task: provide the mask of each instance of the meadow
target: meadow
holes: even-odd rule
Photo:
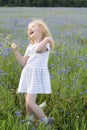
[[[0,130],[87,130],[87,8],[37,8],[33,7],[31,8],[19,7],[15,8],[10,8],[0,7]],[[17,94],[17,89],[21,71],[23,67],[18,64],[10,46],[11,43],[14,42],[18,45],[20,53],[23,55],[27,46],[30,42],[27,35],[27,29],[28,23],[33,19],[43,19],[47,24],[52,34],[53,38],[55,42],[55,48],[51,51],[48,64],[50,75],[52,87],[52,95],[39,95],[37,99],[37,103],[40,104],[46,100],[46,106],[43,108],[48,117],[50,116],[54,117],[54,122],[52,127],[42,124],[35,116],[35,121],[29,125],[25,119],[25,111],[24,96],[21,94]]]

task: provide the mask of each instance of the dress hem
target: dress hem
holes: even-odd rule
[[[17,94],[25,94],[23,93],[32,94],[51,94],[53,92],[17,92]]]

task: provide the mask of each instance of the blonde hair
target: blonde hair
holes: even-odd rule
[[[32,23],[38,24],[42,31],[42,40],[46,37],[52,37],[50,32],[46,24],[43,20],[32,20],[34,21],[30,22],[28,26],[30,26],[30,24],[34,24]],[[54,42],[50,42],[50,47],[52,48],[54,46]],[[31,39],[30,39],[33,44],[35,42]]]

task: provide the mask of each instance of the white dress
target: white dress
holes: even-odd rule
[[[29,44],[29,45],[26,50],[25,55],[25,56],[29,56],[29,58],[27,62],[22,71],[19,83],[18,89],[18,93],[22,93],[35,94],[43,93],[46,94],[51,93],[51,85],[49,72],[48,67],[48,61],[50,50],[50,44],[48,43],[47,42],[46,47],[48,50],[42,53],[38,53],[34,50],[37,48],[38,44]]]

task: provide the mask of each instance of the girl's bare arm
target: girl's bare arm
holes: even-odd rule
[[[36,51],[37,53],[41,53],[47,51],[47,48],[45,47],[47,43],[49,43],[53,42],[52,38],[50,37],[45,37],[39,44],[37,48],[36,47]]]
[[[18,64],[24,65],[22,66],[26,65],[27,61],[29,57],[27,56],[21,56],[21,54],[19,53],[17,45],[14,43],[13,42],[11,46],[12,48],[18,62],[20,63]]]

